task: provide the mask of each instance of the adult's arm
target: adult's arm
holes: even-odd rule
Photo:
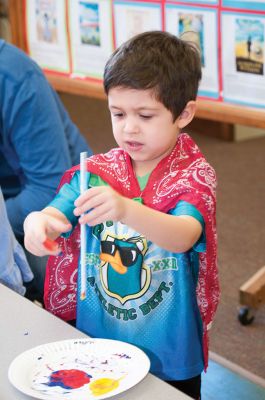
[[[42,209],[50,202],[55,193],[61,177],[65,170],[71,167],[71,159],[63,122],[52,91],[45,77],[39,72],[27,73],[23,82],[6,85],[8,89],[5,94],[5,101],[3,109],[5,136],[10,142],[10,153],[7,157],[8,161],[18,174],[22,183],[23,189],[16,197],[10,198],[6,201],[6,206],[9,220],[16,235],[23,235],[23,221],[29,212]]]

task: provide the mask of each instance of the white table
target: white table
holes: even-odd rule
[[[39,345],[60,340],[87,337],[86,335],[58,318],[49,313],[13,291],[0,284],[0,319],[1,319],[0,332],[0,400],[28,400],[33,398],[20,392],[12,386],[8,379],[7,375],[9,366],[12,360],[18,355],[26,350]],[[190,398],[149,373],[141,382],[129,390],[111,398],[117,400],[188,400]]]

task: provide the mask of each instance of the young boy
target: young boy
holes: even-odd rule
[[[142,348],[151,359],[151,373],[167,381],[194,398],[200,398],[200,376],[208,361],[208,345],[207,332],[215,312],[219,296],[216,263],[215,194],[216,183],[214,170],[206,161],[197,146],[188,135],[180,132],[193,118],[196,106],[195,101],[201,75],[200,56],[193,44],[185,42],[166,32],[154,31],[141,34],[131,39],[114,52],[106,64],[104,75],[104,86],[108,99],[114,137],[119,147],[106,154],[93,156],[86,160],[88,189],[80,196],[79,184],[80,174],[77,166],[66,173],[57,196],[49,206],[40,212],[30,214],[25,221],[25,243],[28,250],[40,256],[47,254],[54,255],[50,259],[46,281],[46,309],[67,320],[73,319],[77,307],[77,328],[92,336],[122,340]],[[78,291],[75,297],[76,265],[79,254],[79,224],[87,224],[86,299],[80,299],[80,266],[78,272]],[[76,227],[70,237],[57,240],[59,244],[47,251],[46,241],[69,231],[72,227]]]

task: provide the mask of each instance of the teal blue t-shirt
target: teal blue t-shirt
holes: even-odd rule
[[[204,366],[202,344],[202,322],[197,302],[196,291],[199,269],[199,253],[205,251],[206,247],[204,232],[193,248],[184,253],[173,253],[161,248],[130,227],[120,222],[108,222],[87,229],[87,295],[85,300],[80,301],[80,278],[78,283],[77,328],[93,337],[121,340],[135,345],[143,349],[151,360],[151,372],[163,380],[182,380],[191,378],[201,373]],[[50,206],[58,208],[74,226],[78,219],[73,215],[74,201],[79,195],[79,173],[76,173],[70,184],[64,185]],[[204,220],[199,211],[192,205],[184,201],[180,201],[168,212],[173,215],[188,215],[197,219],[204,229]],[[93,175],[87,174],[87,187],[105,183]]]

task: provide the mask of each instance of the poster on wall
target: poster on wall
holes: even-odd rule
[[[223,83],[223,90],[224,100],[259,107],[265,107],[265,70],[264,66],[265,42],[265,15],[259,14],[248,14],[229,12],[223,12],[222,19],[222,47]]]
[[[114,1],[114,16],[115,38],[115,43],[117,48],[124,42],[137,34],[141,33],[145,31],[158,30],[162,30],[162,15],[161,4],[157,3],[147,2],[138,2]]]
[[[87,77],[102,79],[105,64],[113,49],[113,45],[111,5],[109,0],[95,0],[91,1],[81,0],[73,0],[69,2],[69,25],[72,60],[72,76]]]
[[[247,0],[223,0],[222,4],[224,8],[225,7],[235,8],[248,10],[265,11],[265,0],[257,0],[253,1]]]
[[[199,96],[217,99],[219,98],[219,82],[217,38],[217,10],[205,8],[187,7],[180,6],[176,4],[166,4],[165,17],[166,22],[165,27],[167,31],[179,37],[185,32],[192,31],[197,33],[197,44],[200,50],[202,67],[202,78],[199,89]]]
[[[26,0],[26,36],[28,51],[29,55],[44,69],[65,73],[70,73],[70,62],[66,24],[66,17],[65,0]]]

